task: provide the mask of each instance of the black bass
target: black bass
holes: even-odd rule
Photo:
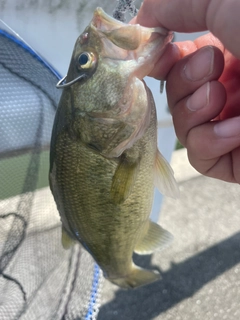
[[[137,25],[128,25],[111,18],[101,8],[97,8],[89,25],[76,41],[67,76],[57,86],[64,88],[56,115],[52,134],[50,158],[50,186],[60,214],[62,223],[62,245],[67,248],[76,241],[80,242],[93,257],[103,271],[105,277],[112,282],[124,288],[137,287],[154,281],[160,278],[159,274],[137,267],[132,260],[133,251],[139,254],[150,254],[156,249],[164,246],[172,237],[167,231],[149,220],[153,199],[154,185],[167,195],[174,196],[178,190],[170,167],[157,149],[157,125],[155,105],[151,92],[142,79],[152,70],[164,47],[172,38],[172,33],[162,28],[148,28]]]

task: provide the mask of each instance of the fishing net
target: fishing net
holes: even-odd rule
[[[98,267],[93,261],[89,254],[78,245],[69,250],[64,250],[61,245],[61,225],[59,216],[48,185],[49,145],[53,120],[61,92],[54,87],[60,77],[51,67],[23,42],[2,28],[0,32],[0,320],[6,320],[19,319],[23,320],[32,319],[56,320],[79,319],[96,319],[101,281],[101,274]]]

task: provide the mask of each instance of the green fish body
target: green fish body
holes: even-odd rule
[[[62,244],[66,249],[77,240],[85,247],[101,268],[107,279],[123,288],[134,288],[157,280],[160,276],[152,271],[144,270],[134,265],[132,258],[133,252],[141,254],[151,254],[155,249],[163,247],[172,237],[168,232],[149,220],[153,200],[154,184],[162,191],[170,195],[176,194],[177,188],[170,168],[157,149],[157,125],[155,105],[151,92],[141,79],[150,72],[159,56],[155,52],[162,49],[171,39],[171,34],[162,28],[145,28],[138,25],[127,25],[115,20],[104,13],[102,9],[97,8],[90,24],[76,42],[59,106],[56,115],[52,135],[50,158],[50,186],[62,220]]]

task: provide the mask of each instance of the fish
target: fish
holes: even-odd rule
[[[155,186],[164,194],[175,197],[179,191],[171,168],[159,151],[157,145],[157,121],[155,104],[150,90],[146,85],[143,79],[152,69],[164,50],[165,45],[172,40],[172,33],[164,28],[149,28],[134,24],[126,24],[115,19],[108,15],[100,8],[96,8],[90,23],[76,41],[67,75],[56,85],[63,90],[54,121],[50,149],[50,166],[49,177],[50,187],[60,215],[62,224],[62,245],[66,250],[78,242],[90,253],[102,270],[106,279],[122,288],[134,288],[154,282],[161,278],[159,273],[141,268],[133,263],[133,252],[141,255],[150,254],[156,249],[163,249],[172,238],[170,233],[149,219],[151,211]]]

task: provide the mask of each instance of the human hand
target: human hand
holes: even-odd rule
[[[151,75],[159,79],[167,79],[167,91],[169,107],[172,114],[176,133],[180,141],[187,149],[190,162],[198,171],[205,175],[226,181],[240,183],[240,59],[240,38],[237,30],[240,30],[240,4],[238,0],[233,1],[203,0],[199,1],[189,0],[145,0],[134,22],[150,27],[163,26],[170,30],[182,32],[191,32],[208,30],[212,32],[197,39],[193,42],[189,41],[169,45]]]

